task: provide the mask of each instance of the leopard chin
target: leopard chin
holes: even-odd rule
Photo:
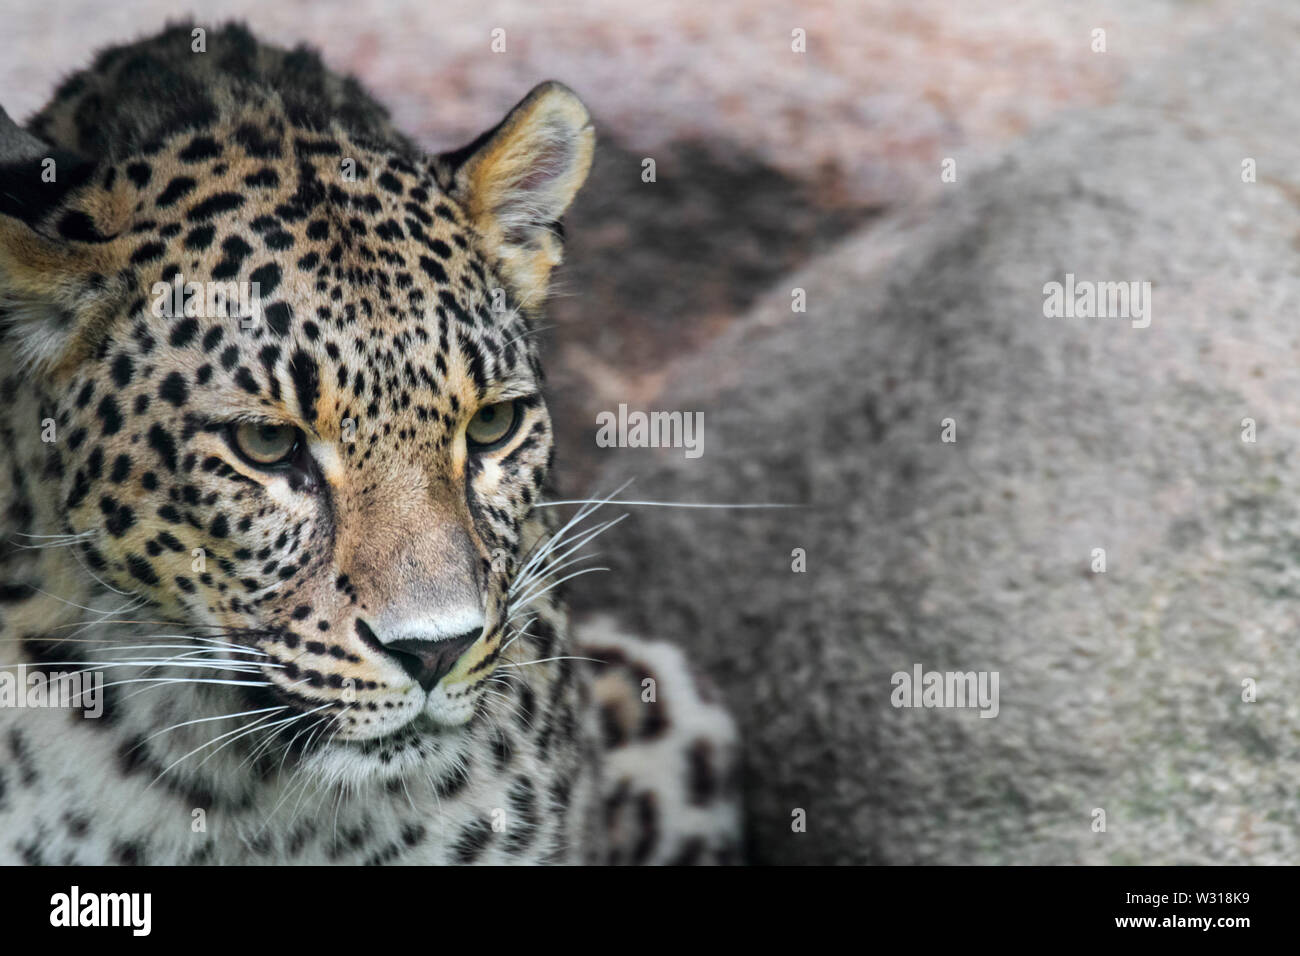
[[[407,780],[433,783],[436,788],[441,782],[454,780],[463,770],[472,735],[467,728],[440,726],[422,715],[397,731],[367,740],[331,740],[302,754],[298,759],[296,770],[322,787],[360,788],[367,785],[396,783]]]

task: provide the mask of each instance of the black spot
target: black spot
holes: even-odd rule
[[[495,768],[498,773],[502,773],[510,764],[514,756],[515,746],[511,738],[502,730],[498,728],[491,741]]]
[[[160,385],[158,391],[159,397],[176,407],[182,406],[188,398],[188,387],[184,377],[181,373],[174,371],[166,376]]]
[[[83,470],[79,469],[74,476],[73,485],[69,492],[66,503],[69,509],[75,508],[83,502],[90,490],[89,480]]]
[[[488,384],[482,355],[472,342],[457,333],[457,338],[460,349],[465,358],[469,374],[477,390],[477,394],[481,396],[486,391]]]
[[[448,775],[437,781],[436,791],[440,799],[453,796],[463,790],[469,779],[469,767],[467,762],[456,766],[449,771]]]
[[[460,864],[471,864],[478,859],[493,837],[493,831],[491,826],[486,820],[478,820],[463,829],[452,849],[456,862]]]
[[[206,250],[212,243],[215,233],[214,227],[210,225],[204,225],[192,229],[187,235],[183,242],[184,248],[193,251]]]
[[[150,563],[145,559],[135,554],[127,554],[126,559],[127,568],[131,575],[147,585],[156,585],[159,580]]]
[[[131,460],[129,455],[121,454],[116,457],[109,477],[112,482],[117,483],[123,482],[129,475],[131,467]]]
[[[30,745],[25,736],[20,730],[14,728],[9,731],[8,741],[11,755],[20,772],[20,783],[27,788],[39,781],[39,776]]]
[[[333,140],[307,140],[300,138],[295,141],[295,153],[299,156],[328,155],[341,155],[342,151],[341,146]]]
[[[98,407],[98,416],[103,424],[103,435],[112,435],[120,431],[123,424],[123,420],[116,400],[110,395],[106,395],[101,400]]]
[[[212,138],[208,136],[197,136],[177,154],[181,162],[192,163],[214,158],[220,155],[221,149],[218,143]]]
[[[172,332],[169,339],[170,344],[175,347],[183,347],[189,344],[197,334],[199,326],[196,320],[192,318],[186,318],[177,323]]]
[[[223,241],[222,246],[224,257],[212,270],[212,279],[220,281],[232,278],[237,274],[244,259],[253,251],[251,246],[238,236],[232,236]]]
[[[185,550],[183,543],[178,540],[174,535],[167,531],[163,531],[158,534],[157,539],[159,542],[171,550],[178,553]]]
[[[177,467],[177,454],[175,440],[171,434],[159,424],[153,424],[148,433],[148,442],[151,448],[157,452],[170,471],[175,472]]]
[[[144,865],[143,847],[138,843],[133,841],[122,841],[114,844],[112,848],[113,857],[116,863],[125,866],[135,866]]]
[[[297,350],[289,361],[289,371],[296,390],[303,419],[308,422],[314,422],[316,417],[315,406],[319,393],[320,378],[318,366],[314,358],[302,350]]]
[[[439,303],[461,323],[473,327],[475,321],[461,306],[456,297],[446,290],[441,290],[438,294]]]
[[[281,148],[280,141],[274,137],[263,138],[262,130],[253,124],[247,123],[237,128],[233,138],[252,157],[263,159],[279,157]]]
[[[240,208],[245,202],[244,197],[236,193],[226,192],[212,195],[190,208],[186,216],[190,221],[201,222],[210,219],[222,213]]]
[[[155,241],[145,244],[136,249],[129,258],[130,265],[138,265],[159,260],[164,254],[166,247],[164,243]]]
[[[288,332],[292,318],[292,311],[289,305],[283,302],[276,302],[267,307],[263,313],[272,331],[283,338]]]
[[[278,229],[264,236],[264,243],[269,250],[276,251],[283,251],[292,247],[294,243],[293,235],[285,231]]]
[[[236,372],[234,377],[237,384],[246,391],[256,396],[261,390],[259,384],[246,367],[240,366]]]
[[[526,848],[530,842],[539,823],[537,805],[536,791],[531,781],[524,777],[517,777],[510,787],[507,797],[514,814],[514,825],[510,828],[505,847],[508,852],[517,853]]]
[[[137,188],[142,189],[148,184],[151,178],[152,170],[148,164],[141,162],[135,162],[127,165],[125,172],[128,177],[134,184]]]
[[[195,179],[185,176],[179,176],[172,179],[158,197],[155,203],[157,208],[165,208],[173,205],[193,191],[197,184]]]
[[[101,510],[105,515],[105,527],[113,537],[120,537],[135,524],[135,517],[132,509],[124,505],[120,506],[110,498],[106,497],[101,500]]]
[[[249,174],[244,178],[244,184],[252,188],[273,188],[279,185],[280,180],[278,174],[272,169],[268,167],[267,166],[255,173]]]
[[[269,262],[252,271],[249,276],[249,281],[258,284],[258,295],[270,296],[278,286],[281,278],[281,272],[279,266],[274,262]]]
[[[422,255],[419,260],[420,266],[427,275],[436,282],[445,283],[448,281],[448,277],[442,265],[433,259]]]
[[[133,377],[134,363],[128,355],[122,353],[115,358],[110,368],[114,383],[119,387],[125,387],[130,383]]]
[[[72,211],[65,214],[60,220],[57,228],[60,235],[65,238],[76,241],[99,243],[108,241],[113,236],[106,236],[99,232],[97,225],[91,217],[82,211]]]

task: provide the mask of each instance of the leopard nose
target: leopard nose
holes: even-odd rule
[[[435,640],[410,638],[394,641],[383,646],[384,651],[396,660],[413,679],[427,692],[433,689],[437,684],[455,665],[458,660],[475,642],[481,634],[481,630],[473,630],[454,637]]]

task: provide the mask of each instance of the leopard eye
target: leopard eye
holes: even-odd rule
[[[250,463],[260,467],[267,467],[283,463],[289,460],[298,448],[300,435],[299,430],[291,426],[260,423],[239,423],[232,427],[230,441],[235,450]]]
[[[509,401],[486,406],[480,409],[469,422],[466,431],[467,442],[472,450],[479,451],[489,450],[503,444],[514,432],[521,417],[517,402]]]

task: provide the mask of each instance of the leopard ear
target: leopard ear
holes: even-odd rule
[[[113,260],[109,244],[113,236],[101,234],[97,221],[121,220],[123,212],[108,193],[92,204],[69,201],[95,174],[95,163],[53,148],[16,125],[0,108],[0,331],[26,365],[48,369],[83,353],[73,345],[84,344],[102,318],[104,293]]]
[[[465,208],[474,227],[496,250],[508,281],[526,305],[544,296],[550,270],[562,260],[562,241],[559,220],[586,179],[594,153],[595,135],[588,111],[575,94],[564,85],[553,81],[539,84],[496,126],[465,147],[436,158],[450,195]]]

